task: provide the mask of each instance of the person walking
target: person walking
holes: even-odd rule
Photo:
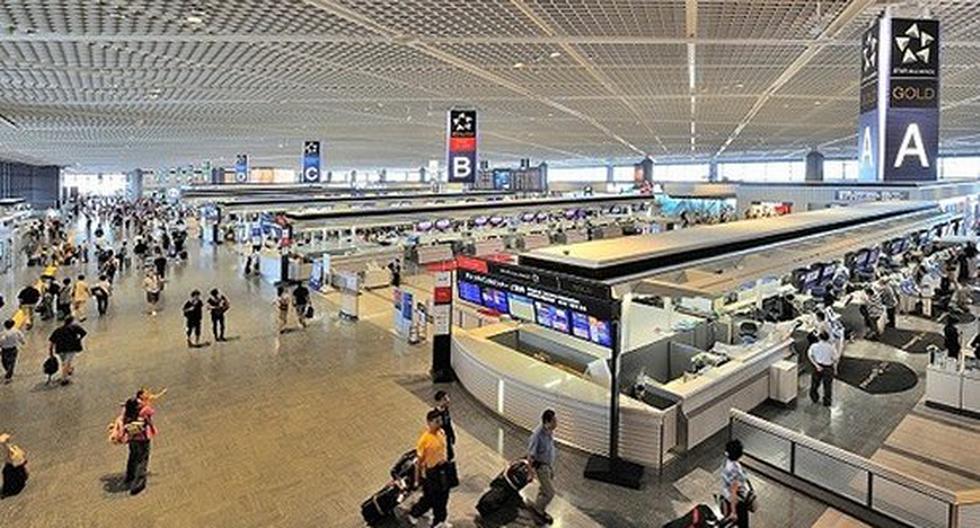
[[[225,315],[230,307],[230,302],[224,294],[220,293],[218,289],[211,289],[207,304],[211,315],[212,331],[215,341],[226,341],[225,336]]]
[[[108,249],[106,258],[101,269],[101,273],[105,276],[109,283],[113,283],[116,274],[118,270],[118,260],[113,251]]]
[[[86,320],[85,312],[87,308],[87,304],[91,297],[91,291],[86,281],[84,275],[79,275],[75,282],[72,292],[72,315],[82,323]]]
[[[896,315],[899,302],[898,295],[893,286],[887,279],[882,279],[879,283],[878,287],[881,301],[886,313],[886,328],[896,328]]]
[[[305,286],[303,282],[299,282],[296,286],[293,292],[293,303],[300,327],[305,328],[307,325],[307,311],[310,301],[310,294],[309,289]]]
[[[201,327],[203,316],[203,308],[204,304],[200,297],[200,290],[193,290],[190,295],[190,299],[185,302],[183,308],[183,313],[185,318],[187,342],[188,347],[196,347],[200,346]],[[192,334],[194,338],[192,343]]]
[[[408,515],[408,522],[414,526],[418,524],[418,519],[431,509],[433,516],[431,525],[436,528],[447,528],[452,526],[447,522],[448,513],[447,509],[450,491],[447,473],[447,447],[446,436],[442,428],[441,416],[438,410],[432,409],[426,415],[426,429],[421,435],[416,446],[415,482],[421,482],[423,495],[411,508]]]
[[[539,484],[538,494],[533,504],[528,504],[529,508],[541,517],[545,524],[553,524],[553,518],[545,511],[555,495],[553,484],[554,474],[553,470],[556,457],[556,452],[554,438],[554,432],[558,424],[556,415],[554,410],[548,409],[542,413],[541,423],[533,432],[529,440],[527,457],[533,469]]]
[[[827,331],[821,331],[817,342],[810,345],[807,354],[813,369],[811,377],[810,397],[813,403],[817,403],[819,399],[819,389],[822,385],[823,393],[823,405],[829,407],[832,403],[832,390],[836,367],[837,354],[834,347],[829,341],[830,337]]]
[[[0,435],[0,450],[2,450],[4,455],[4,463],[2,471],[2,488],[0,488],[0,499],[6,498],[17,495],[25,488],[28,479],[27,460],[24,450],[11,442],[11,436],[8,432]]]
[[[96,285],[91,289],[97,303],[97,310],[100,317],[105,315],[107,312],[109,300],[112,294],[112,286],[106,275],[101,275]]]
[[[749,511],[754,511],[755,495],[745,471],[739,461],[743,453],[742,443],[738,439],[727,442],[725,449],[726,458],[721,473],[722,484],[721,491],[722,514],[724,518],[735,523],[736,528],[749,528]]]
[[[280,334],[284,333],[287,323],[288,314],[291,301],[289,296],[284,287],[281,286],[277,288],[277,297],[274,303],[278,311],[277,317],[278,333]]]
[[[134,397],[125,402],[121,422],[124,442],[128,444],[129,451],[126,468],[124,483],[129,486],[131,495],[136,495],[145,490],[150,452],[151,439],[156,436],[157,432],[154,422],[156,412],[152,404],[157,399],[166,393],[166,388],[158,394],[152,394],[149,390],[140,388]]]
[[[62,365],[61,385],[69,385],[74,372],[74,360],[77,354],[83,351],[82,339],[87,335],[85,330],[77,324],[72,316],[68,316],[60,327],[56,328],[49,337],[49,354],[58,356]]]
[[[67,277],[63,279],[62,284],[58,292],[57,303],[58,316],[61,321],[71,315],[72,282],[70,278]]]
[[[160,247],[156,247],[155,250],[155,256],[153,260],[153,265],[157,275],[161,282],[161,290],[162,288],[162,284],[165,279],[166,270],[167,264],[167,259],[164,255]]]
[[[41,292],[33,285],[28,283],[18,294],[19,309],[24,314],[25,320],[24,327],[29,330],[33,327],[35,310],[41,298]]]
[[[439,390],[434,394],[435,406],[435,410],[439,411],[443,430],[445,434],[447,443],[447,459],[451,462],[455,460],[454,453],[454,446],[456,438],[450,413],[450,395],[445,391]]]
[[[159,277],[153,268],[148,268],[143,283],[143,288],[145,292],[146,299],[148,306],[148,312],[151,316],[155,316],[158,311],[157,309],[160,298],[162,283]]]
[[[0,360],[2,360],[2,366],[5,373],[4,378],[4,384],[11,383],[16,363],[19,349],[25,345],[25,338],[23,332],[15,327],[15,322],[9,319],[4,322],[2,331],[0,331]]]

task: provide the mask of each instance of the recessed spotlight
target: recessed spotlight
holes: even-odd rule
[[[814,105],[816,106],[820,106],[822,103],[822,102],[818,100],[819,101],[814,101]]]
[[[204,20],[203,19],[202,17],[195,15],[191,15],[186,17],[186,22],[193,24],[202,24]]]
[[[549,57],[552,58],[557,58],[561,56],[561,53],[556,51],[551,53],[550,53]]]
[[[744,84],[742,83],[738,83],[734,86],[739,89],[744,88]]]
[[[524,68],[525,66],[526,65],[522,62],[518,62],[514,64],[513,67],[517,69]]]

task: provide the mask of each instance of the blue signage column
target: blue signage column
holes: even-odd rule
[[[862,66],[858,144],[859,176],[863,181],[933,181],[937,179],[937,164],[939,131],[939,49],[940,45],[939,22],[935,20],[911,19],[883,17],[865,32],[862,42]]]
[[[249,162],[247,154],[238,154],[236,159],[235,168],[235,179],[236,183],[245,183],[248,181],[249,171]]]
[[[450,110],[448,116],[447,130],[448,172],[448,183],[474,183],[477,171],[477,153],[478,133],[477,114],[476,110]]]
[[[302,183],[319,183],[321,180],[321,143],[318,141],[305,141],[304,145],[302,163]]]

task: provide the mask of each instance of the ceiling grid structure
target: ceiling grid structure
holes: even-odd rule
[[[481,156],[507,165],[525,157],[563,165],[634,162],[649,154],[662,163],[750,158],[798,158],[815,146],[831,157],[855,155],[860,32],[888,5],[902,4],[900,15],[924,4],[943,23],[941,153],[980,153],[980,0],[889,2],[876,0],[369,0],[24,0],[0,3],[0,157],[45,162],[101,171],[231,161],[238,152],[249,152],[254,164],[297,165],[303,139],[324,140],[326,168],[417,167],[444,157],[445,111],[468,106],[481,111]]]

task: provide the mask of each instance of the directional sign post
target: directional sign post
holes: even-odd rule
[[[247,183],[249,174],[249,162],[247,154],[240,154],[236,156],[235,173],[235,181],[238,183]]]

